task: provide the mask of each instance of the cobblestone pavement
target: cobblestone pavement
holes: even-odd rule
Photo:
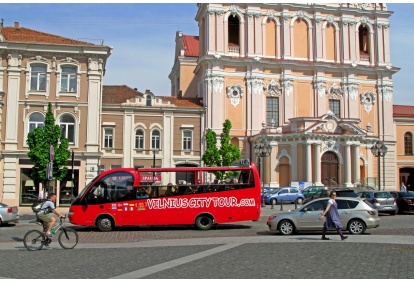
[[[51,246],[35,252],[29,252],[23,247],[22,236],[30,229],[38,228],[33,224],[29,224],[30,215],[22,215],[20,223],[14,227],[0,227],[0,256],[3,260],[0,266],[0,279],[18,279],[31,278],[35,279],[56,278],[72,279],[83,278],[106,279],[125,278],[160,279],[243,279],[255,278],[260,279],[340,279],[414,279],[414,270],[411,266],[414,261],[414,226],[413,215],[394,216],[382,215],[380,227],[368,230],[365,235],[350,235],[346,241],[341,241],[336,233],[330,233],[331,241],[320,241],[320,232],[299,233],[291,236],[283,236],[275,232],[270,232],[266,226],[267,215],[281,212],[280,209],[263,208],[262,216],[259,221],[220,225],[215,229],[207,231],[199,231],[192,227],[155,227],[119,228],[111,232],[99,232],[96,228],[75,227],[79,234],[80,242],[73,250],[63,250],[55,239]],[[39,271],[39,258],[52,267],[47,273]]]

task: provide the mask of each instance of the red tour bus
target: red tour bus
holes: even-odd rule
[[[83,226],[95,226],[102,231],[111,231],[114,227],[127,226],[176,225],[194,225],[201,230],[208,230],[215,224],[243,221],[256,221],[260,218],[261,208],[261,184],[256,165],[248,160],[241,160],[231,166],[223,167],[187,167],[165,168],[120,168],[104,171],[87,185],[72,203],[69,212],[69,219],[72,224]],[[223,181],[217,181],[216,176],[221,176]]]

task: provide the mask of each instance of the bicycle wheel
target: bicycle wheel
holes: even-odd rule
[[[78,241],[78,235],[76,231],[74,229],[70,228],[62,228],[62,230],[60,234],[59,233],[58,241],[62,248],[63,247],[65,249],[72,249],[77,245]]]
[[[37,230],[31,230],[26,233],[23,240],[24,246],[30,251],[38,250],[42,249],[42,248],[44,244],[44,234],[41,232]]]

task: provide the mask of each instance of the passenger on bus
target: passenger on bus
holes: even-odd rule
[[[152,192],[152,189],[151,188],[139,187],[137,192],[137,196],[138,200],[140,198],[149,198]]]
[[[121,200],[132,200],[133,198],[133,189],[132,185],[128,184],[126,188],[126,192],[125,193],[121,198]]]

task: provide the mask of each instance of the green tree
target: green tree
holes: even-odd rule
[[[50,146],[53,145],[54,149],[53,174],[53,179],[59,180],[59,181],[66,177],[67,171],[67,166],[66,168],[67,161],[70,155],[70,151],[68,149],[68,140],[65,138],[61,138],[61,130],[59,126],[55,124],[55,120],[53,116],[52,107],[51,103],[49,102],[45,120],[44,127],[37,127],[27,135],[27,143],[29,147],[29,151],[27,154],[33,164],[31,178],[37,183],[42,183],[44,188],[47,180],[46,172],[47,174],[47,165],[50,160]]]
[[[232,127],[230,120],[226,119],[223,125],[223,129],[220,137],[220,149],[217,149],[216,140],[217,135],[212,129],[207,129],[206,136],[206,152],[203,154],[202,159],[207,166],[230,166],[234,161],[239,160],[241,156],[239,148],[232,144],[231,143],[230,135],[230,131]],[[218,180],[222,180],[223,178],[232,177],[222,174],[225,172],[215,172],[214,174]]]

